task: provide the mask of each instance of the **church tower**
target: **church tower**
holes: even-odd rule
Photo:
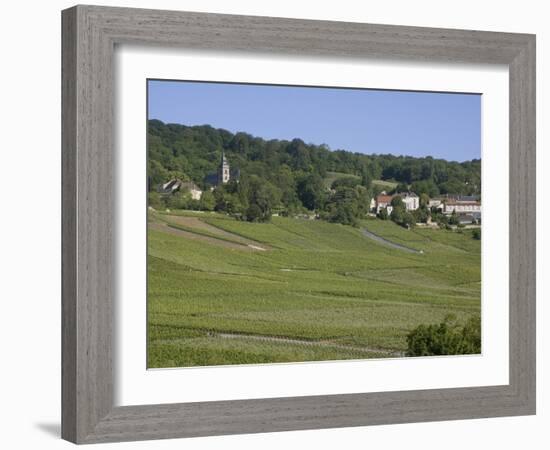
[[[220,166],[218,170],[218,185],[224,184],[228,182],[230,178],[230,167],[228,162],[223,151],[222,152],[221,160],[220,162]]]

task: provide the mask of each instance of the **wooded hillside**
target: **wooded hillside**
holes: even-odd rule
[[[339,149],[333,151],[325,145],[308,144],[298,138],[291,140],[268,140],[241,132],[235,134],[223,129],[216,129],[210,126],[188,126],[177,124],[166,124],[158,120],[150,120],[148,124],[148,173],[150,190],[154,191],[157,185],[174,177],[195,182],[204,190],[209,188],[208,176],[216,173],[223,150],[232,168],[240,171],[240,187],[230,184],[214,191],[216,209],[231,213],[248,211],[252,214],[270,215],[274,208],[295,212],[314,210],[328,214],[325,218],[338,217],[335,221],[348,223],[347,216],[359,216],[367,211],[370,199],[381,186],[372,184],[372,180],[387,180],[399,183],[396,191],[411,190],[420,195],[424,193],[431,197],[441,194],[479,195],[481,187],[481,160],[474,160],[460,163],[426,157],[421,158],[402,156],[355,153]],[[326,190],[327,173],[342,175],[331,184],[332,193]]]
[[[149,120],[149,152],[150,174],[153,182],[165,181],[169,172],[175,172],[201,184],[207,174],[216,171],[221,151],[225,151],[231,165],[249,174],[255,174],[276,183],[284,175],[292,174],[295,179],[304,173],[313,173],[325,178],[326,172],[342,172],[372,179],[390,180],[410,184],[421,181],[433,190],[432,195],[449,193],[453,194],[476,195],[480,193],[481,159],[460,163],[426,157],[422,158],[402,156],[353,153],[342,149],[331,151],[327,146],[308,144],[299,139],[286,140],[267,140],[244,133],[234,133],[208,126],[188,126],[176,124],[166,124],[157,120]],[[412,189],[419,195],[423,189]]]

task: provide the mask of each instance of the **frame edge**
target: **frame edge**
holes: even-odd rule
[[[77,306],[76,301],[76,212],[77,208],[76,195],[77,184],[76,179],[76,146],[77,126],[76,109],[77,97],[76,93],[77,41],[77,7],[62,11],[62,131],[62,240],[62,399],[61,437],[75,443],[77,439],[77,429],[76,344],[77,340],[76,317]]]
[[[323,21],[323,29],[334,25],[341,33],[349,26],[355,33],[382,36],[390,42],[377,43],[366,49],[359,49],[357,43],[349,53],[358,56],[372,51],[377,57],[386,52],[402,57],[403,35],[409,30],[418,36],[444,30],[457,41],[449,43],[451,57],[439,54],[435,59],[481,60],[494,49],[491,62],[510,64],[510,211],[520,211],[511,222],[510,254],[512,266],[510,276],[510,385],[475,389],[480,397],[477,401],[467,395],[462,398],[457,411],[438,414],[408,392],[385,393],[386,400],[378,401],[379,395],[359,394],[317,397],[305,400],[294,425],[270,422],[269,410],[292,416],[287,408],[301,397],[261,400],[273,406],[262,408],[255,399],[230,402],[242,415],[237,417],[220,407],[229,402],[113,407],[113,376],[111,363],[112,309],[111,241],[112,237],[112,146],[111,137],[112,99],[112,53],[115,42],[132,42],[139,34],[133,22],[155,13],[156,25],[145,26],[140,42],[182,45],[183,39],[167,32],[160,39],[157,34],[159,18],[172,14],[196,32],[196,27],[213,28],[226,16],[237,25],[252,17],[260,28],[263,22],[273,26],[278,19],[255,16],[234,16],[78,5],[62,12],[62,354],[62,437],[74,443],[89,443],[307,429],[534,414],[536,410],[535,361],[535,187],[534,171],[535,159],[535,35],[429,29]],[[438,400],[461,398],[458,389],[432,391]],[[470,33],[482,50],[462,48],[457,42]],[[369,418],[370,409],[384,404],[389,409],[381,420]],[[341,414],[333,422],[317,417],[319,408],[325,408]],[[183,428],[197,423],[192,416],[212,420],[207,427],[195,431]],[[399,402],[410,405],[416,401],[425,406],[415,413],[400,411]],[[297,28],[307,22],[311,27],[318,22],[297,19],[279,19]],[[243,420],[254,411],[265,413],[249,426]],[[427,48],[414,47],[414,59],[426,59]],[[199,48],[217,48],[224,35]],[[283,38],[272,45],[275,52],[288,42]],[[330,54],[346,42],[340,41],[326,54]],[[317,53],[326,42],[315,41]],[[237,33],[231,37],[241,44],[242,37]],[[512,291],[518,300],[512,306]],[[291,34],[303,35],[294,27]],[[498,45],[499,36],[503,40],[502,49]],[[518,283],[513,292],[513,276]],[[224,47],[231,48],[231,39]],[[391,29],[396,36],[392,42]]]

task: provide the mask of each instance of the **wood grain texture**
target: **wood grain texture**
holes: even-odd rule
[[[536,299],[536,122],[535,39],[532,39],[519,53],[509,65],[510,81],[510,159],[509,163],[510,169],[510,218],[509,223],[510,241],[510,277],[509,281],[510,301],[510,384],[516,388],[520,398],[535,409],[536,377],[536,315],[535,311]]]
[[[62,12],[62,77],[63,89],[62,136],[63,273],[62,306],[63,402],[62,437],[73,442],[86,443],[247,433],[530,414],[535,412],[535,41],[533,35],[320,21],[85,6],[78,6]],[[113,163],[115,159],[113,113],[113,46],[122,43],[180,47],[204,51],[253,52],[294,55],[301,57],[322,56],[333,58],[376,58],[426,61],[507,64],[510,72],[510,384],[503,386],[301,397],[160,405],[114,407],[112,362],[114,295],[113,227],[114,207]]]
[[[76,256],[76,161],[76,63],[77,59],[75,26],[76,22],[76,10],[72,9],[62,15],[62,111],[62,184],[62,369],[62,436],[72,441],[76,440],[76,424],[75,420],[77,407],[76,400],[76,358],[77,354],[76,313],[77,304],[76,283],[76,269],[77,265]]]
[[[112,217],[113,213],[112,194],[113,185],[112,170],[113,151],[112,142],[112,43],[107,35],[97,28],[83,8],[73,8],[63,15],[63,81],[67,95],[63,100],[63,155],[66,162],[63,166],[63,222],[69,225],[63,232],[63,280],[67,287],[62,293],[63,325],[63,401],[72,406],[62,416],[62,436],[77,442],[91,434],[97,423],[111,411],[113,394],[111,346],[113,291]]]

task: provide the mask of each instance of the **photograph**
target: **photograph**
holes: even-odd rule
[[[447,5],[433,0],[376,2],[222,1],[103,1],[98,4],[35,1],[3,3],[3,150],[5,219],[1,221],[2,293],[2,449],[66,450],[72,445],[91,445],[90,450],[351,450],[369,447],[387,450],[512,450],[548,448],[550,415],[549,339],[550,307],[540,307],[550,295],[550,209],[543,206],[550,193],[549,125],[550,115],[550,30],[544,2],[476,2]]]
[[[297,86],[177,80],[147,79],[147,368],[241,365],[481,354],[481,241],[482,237],[481,134],[482,95],[477,93],[428,92],[325,86]]]

